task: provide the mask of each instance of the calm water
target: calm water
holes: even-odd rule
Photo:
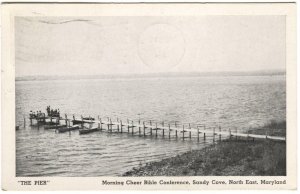
[[[193,149],[199,149],[207,145],[202,142],[198,143],[194,140],[181,141],[150,138],[143,138],[126,134],[111,134],[100,132],[84,135],[79,135],[77,130],[70,134],[57,134],[52,130],[46,130],[42,128],[30,127],[28,119],[24,130],[23,115],[28,116],[29,110],[44,110],[47,105],[60,109],[62,113],[89,116],[95,116],[99,115],[103,118],[107,117],[138,120],[176,121],[188,123],[201,123],[211,126],[221,125],[223,130],[237,127],[239,131],[263,125],[273,119],[284,120],[286,112],[285,76],[229,76],[227,77],[168,78],[85,80],[16,81],[16,122],[20,127],[16,134],[17,176],[117,176],[135,167],[150,161],[155,161]]]

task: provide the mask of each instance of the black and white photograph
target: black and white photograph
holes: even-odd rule
[[[287,148],[289,141],[287,137],[288,126],[294,126],[287,117],[287,29],[287,17],[281,14],[261,14],[257,15],[227,14],[186,15],[182,14],[140,15],[72,15],[67,16],[43,14],[33,9],[31,16],[21,15],[14,16],[14,80],[15,104],[14,108],[15,120],[15,177],[117,177],[121,178],[156,177],[203,177],[207,176],[220,177],[287,177]],[[202,180],[189,182],[182,180],[182,184],[205,184]],[[102,181],[98,184],[119,184],[118,181]],[[250,184],[270,184],[267,182],[255,181]],[[275,184],[286,184],[285,180],[280,180]]]

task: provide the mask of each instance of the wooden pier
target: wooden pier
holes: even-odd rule
[[[95,119],[91,117],[84,117],[76,118],[73,114],[70,118],[66,114],[65,117],[52,117],[34,118],[30,118],[30,125],[34,124],[33,123],[33,119],[37,121],[37,128],[41,124],[46,124],[55,125],[59,126],[61,120],[65,126],[70,127],[76,124],[81,126],[82,129],[85,124],[89,124],[89,128],[92,129],[93,124],[97,126],[98,130],[93,127],[93,131],[105,131],[109,133],[127,133],[133,135],[131,136],[137,135],[141,137],[145,137],[148,136],[157,138],[160,137],[166,139],[172,139],[170,138],[180,139],[184,141],[187,139],[194,139],[199,142],[201,140],[205,140],[209,138],[214,142],[227,138],[231,139],[232,137],[238,138],[253,139],[264,139],[282,141],[286,141],[286,137],[272,136],[267,134],[263,135],[254,134],[250,134],[247,132],[238,132],[237,128],[233,129],[222,130],[221,126],[217,126],[209,127],[203,124],[180,124],[176,121],[171,123],[164,122],[154,122],[153,120],[145,121],[140,121],[142,120],[135,121],[127,119],[125,122],[118,118],[113,121],[111,118],[107,117],[103,119],[99,116]],[[24,118],[24,127],[25,125],[25,116]]]

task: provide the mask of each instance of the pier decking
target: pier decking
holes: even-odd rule
[[[85,117],[77,118],[73,115],[69,118],[66,114],[65,117],[51,117],[45,116],[41,118],[30,118],[30,123],[32,126],[33,120],[37,120],[37,127],[39,128],[40,123],[61,126],[59,121],[63,121],[65,126],[72,128],[73,125],[81,125],[81,128],[83,128],[85,124],[89,124],[89,128],[92,128],[92,125],[97,125],[98,130],[94,130],[91,132],[101,131],[105,131],[109,133],[127,133],[133,135],[138,135],[143,137],[150,136],[166,138],[170,139],[173,138],[185,140],[186,139],[196,139],[199,143],[200,139],[212,138],[213,143],[214,142],[223,138],[228,138],[230,139],[234,137],[236,138],[257,139],[265,139],[281,141],[286,141],[286,137],[273,136],[266,134],[265,135],[251,134],[243,132],[238,132],[238,129],[233,130],[229,129],[225,130],[221,128],[221,126],[208,127],[203,124],[183,124],[179,125],[178,122],[169,123],[163,122],[143,121],[139,120],[135,122],[132,120],[128,120],[125,122],[117,118],[114,122],[111,118],[102,119],[98,116],[97,120],[91,117]],[[26,121],[24,116],[24,127]]]

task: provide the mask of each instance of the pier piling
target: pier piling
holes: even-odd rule
[[[183,141],[185,137],[184,135],[185,129],[184,131],[184,126],[183,124],[182,137]]]
[[[66,126],[68,126],[67,121],[67,114],[65,114],[65,122]]]
[[[129,134],[129,127],[130,129],[129,124],[129,119],[127,119],[127,124],[128,132]]]
[[[199,132],[200,134],[199,130],[199,126],[197,126],[197,140],[199,143]]]
[[[157,129],[157,124],[156,122],[155,134],[156,132],[155,136],[157,139],[157,135],[158,127]]]
[[[219,126],[219,133],[220,131],[219,138],[220,143],[221,141],[221,126]]]
[[[119,123],[119,119],[117,117],[117,129],[118,133],[120,129]]]
[[[146,129],[145,124],[145,122],[143,122],[143,132],[144,138],[146,136],[145,131],[145,127]]]
[[[131,128],[132,126],[132,137],[134,134],[134,125],[132,120],[131,124],[132,124]]]
[[[170,124],[168,124],[169,130],[169,136],[168,134],[170,140],[171,136],[171,133]]]
[[[99,120],[98,127],[99,131],[100,129],[100,127],[101,123],[100,125],[101,121],[99,114],[98,117],[98,122]]]
[[[123,132],[123,127],[122,120],[120,120],[120,128],[122,134]]]
[[[150,119],[150,134],[152,137],[152,121]]]
[[[139,119],[138,123],[139,127],[138,126],[139,132],[139,137],[141,134],[141,130],[140,123],[141,123]]]
[[[206,139],[206,133],[204,132],[204,142]],[[204,131],[206,130],[206,126],[204,124]]]

